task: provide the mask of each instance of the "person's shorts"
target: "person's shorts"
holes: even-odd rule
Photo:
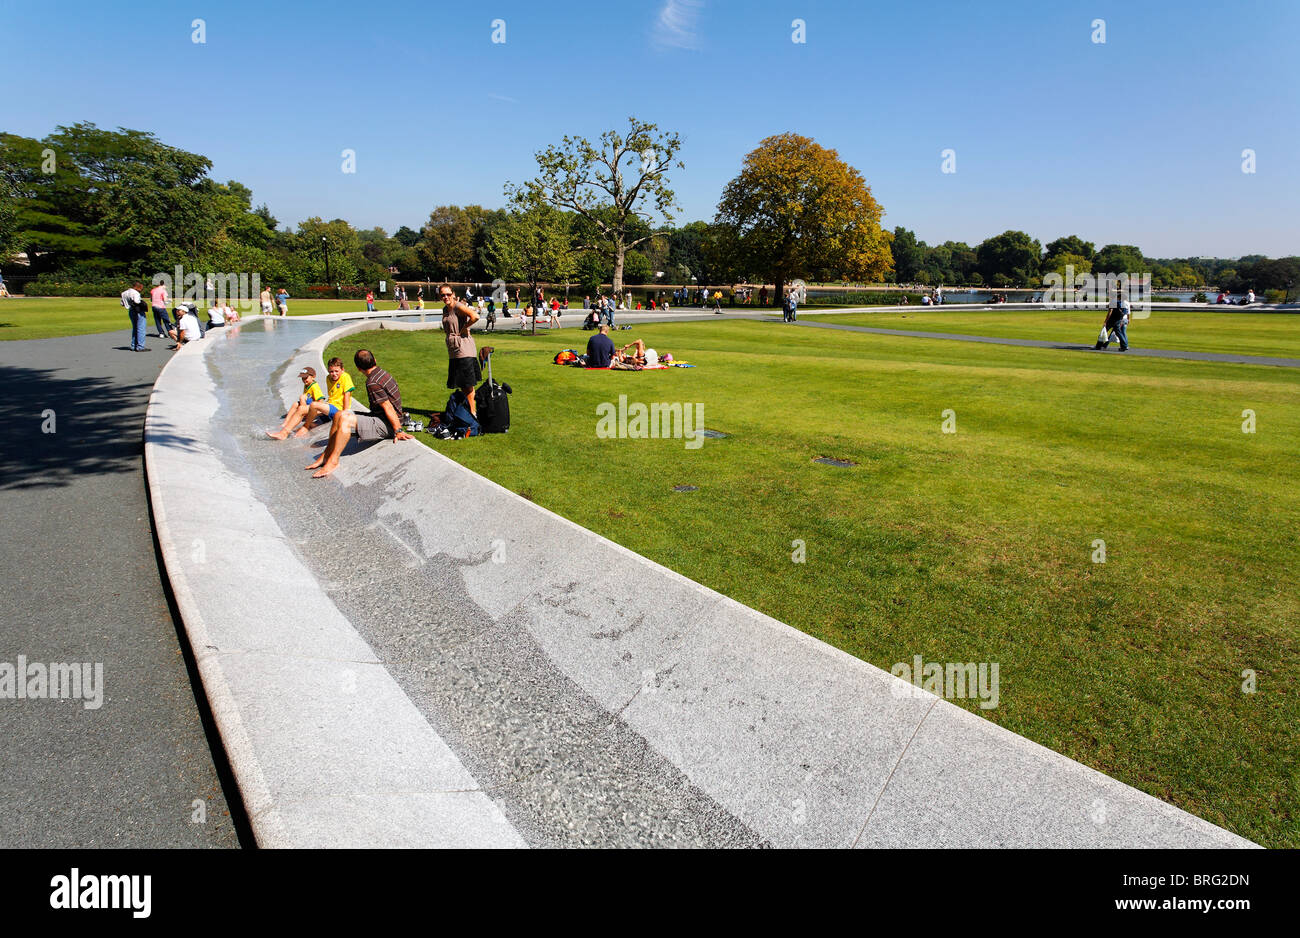
[[[482,376],[481,368],[477,356],[450,359],[446,387],[454,390],[474,386],[478,384]]]
[[[270,314],[272,311],[272,304],[269,302],[265,302],[261,304],[262,313],[266,314]]]
[[[359,440],[366,442],[380,440],[391,439],[394,435],[391,425],[383,418],[367,414],[357,414],[356,419],[356,434]]]
[[[329,409],[328,415],[331,419],[339,412],[340,408],[339,407],[331,403],[328,405]]]

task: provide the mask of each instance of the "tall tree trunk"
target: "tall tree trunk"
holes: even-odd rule
[[[625,263],[625,259],[626,249],[621,242],[616,245],[615,252],[615,262],[612,280],[612,291],[616,300],[622,294],[623,286],[623,274]]]

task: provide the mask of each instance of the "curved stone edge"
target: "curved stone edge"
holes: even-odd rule
[[[462,509],[522,522],[521,540],[541,533],[572,546],[572,556],[558,550],[563,565],[581,553],[630,576],[649,578],[674,594],[676,617],[707,623],[672,652],[679,660],[631,693],[556,627],[543,571],[512,587],[525,599],[511,598],[511,618],[531,630],[558,667],[622,719],[700,788],[777,846],[1250,846],[1249,842],[910,686],[868,664],[642,557],[512,493],[425,446],[400,453],[385,447],[370,461],[355,456],[355,484],[372,485],[395,469],[405,485],[451,478],[460,489]],[[326,764],[304,760],[298,738],[262,734],[257,708],[249,708],[247,673],[239,696],[188,581],[176,520],[167,511],[165,425],[154,389],[146,425],[146,463],[164,557],[209,700],[261,846],[428,845],[419,832],[447,829],[446,805],[382,792],[337,792],[309,801],[280,798],[266,765],[283,772],[284,747],[311,772],[323,772]],[[727,683],[779,725],[756,742],[726,712],[702,707],[693,693],[701,682]],[[461,825],[459,844],[523,843],[490,800],[477,811],[479,824]],[[415,331],[441,325],[372,320],[351,323],[310,340],[294,354],[320,357],[329,343],[346,334],[380,328]],[[207,346],[181,350],[158,380],[169,393],[184,386],[171,371],[184,361],[194,379]],[[634,644],[646,645],[665,635],[653,622]],[[412,707],[401,691],[385,703],[395,711]],[[192,405],[179,410],[187,420],[210,417]],[[298,392],[291,368],[282,378],[291,397]]]
[[[343,473],[345,485],[392,486],[432,493],[418,506],[390,501],[395,518],[418,528],[428,551],[464,554],[466,545],[449,532],[479,529],[494,514],[509,540],[558,555],[550,575],[619,568],[609,582],[642,581],[623,598],[631,606],[639,593],[666,597],[677,620],[626,646],[654,667],[639,688],[616,675],[555,620],[556,591],[546,585],[547,571],[536,571],[504,598],[479,582],[482,608],[528,628],[557,667],[636,731],[701,789],[776,846],[863,846],[1250,847],[1251,842],[992,723],[604,538],[422,445],[399,456],[387,447]],[[731,683],[735,697],[769,705],[765,717],[780,726],[761,744],[749,744],[742,726],[711,710],[688,692],[676,696],[659,685],[680,664],[678,685]],[[376,329],[407,331],[441,329],[440,323],[368,321],[347,324],[313,338],[298,351],[320,362],[328,345],[345,336]],[[683,620],[701,622],[671,653],[646,645],[677,643]],[[296,394],[297,380],[286,374],[284,391]],[[818,763],[814,772],[800,769],[804,759]],[[860,758],[863,749],[878,749],[877,758]],[[453,492],[446,504],[434,503],[446,491]],[[599,613],[598,606],[568,612]]]
[[[280,625],[281,647],[236,639],[255,630],[255,623],[223,617],[190,568],[206,563],[186,550],[186,537],[202,531],[192,546],[212,538],[211,550],[271,550],[282,571],[296,560],[289,544],[252,492],[223,470],[214,449],[169,419],[176,414],[208,426],[218,407],[203,359],[213,343],[206,342],[179,350],[163,368],[150,395],[144,429],[146,478],[160,551],[206,697],[259,847],[521,847],[527,844],[424,719],[321,589],[295,591],[291,610],[266,609],[266,617]],[[283,625],[302,620],[318,625],[310,634],[296,635]],[[212,499],[206,511],[186,519],[185,509]],[[230,520],[242,501],[250,507],[246,517]],[[307,583],[307,568],[299,566],[292,582]],[[353,684],[350,690],[332,682],[341,676]],[[186,482],[201,478],[202,490]]]

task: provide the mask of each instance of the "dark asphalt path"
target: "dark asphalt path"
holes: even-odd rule
[[[156,561],[142,462],[142,423],[152,384],[168,356],[164,340],[149,337],[149,353],[130,353],[125,322],[119,332],[44,340],[0,342],[0,372],[6,389],[0,408],[6,438],[0,453],[0,510],[5,538],[0,560],[4,602],[0,616],[0,669],[24,656],[29,663],[103,663],[103,704],[87,710],[80,699],[0,699],[0,847],[235,847],[239,845]],[[52,409],[54,433],[41,432]]]
[[[1052,349],[1094,352],[1098,354],[1109,354],[1090,345],[1064,343],[1050,341],[891,329],[799,320],[796,325],[809,328],[818,328],[916,338],[940,339]],[[1224,353],[1215,353],[1160,349],[1131,348],[1123,354],[1138,357],[1150,357],[1198,361],[1264,365],[1295,368],[1300,367],[1299,359]],[[1118,355],[1117,348],[1111,352]]]

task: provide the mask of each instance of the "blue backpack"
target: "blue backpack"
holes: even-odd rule
[[[454,433],[464,430],[463,436],[474,436],[482,434],[481,427],[471,411],[465,398],[460,391],[455,391],[450,395],[439,423]]]

